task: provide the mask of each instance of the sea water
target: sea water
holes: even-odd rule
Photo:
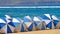
[[[18,17],[23,18],[23,17],[28,15],[32,17],[34,16],[38,16],[42,17],[44,13],[45,14],[48,13],[49,14],[57,16],[59,19],[60,17],[60,8],[0,8],[0,19],[2,16],[3,18],[5,14],[6,16],[6,14],[11,16],[12,17]]]

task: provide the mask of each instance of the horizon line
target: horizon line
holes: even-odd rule
[[[19,7],[15,6],[17,7],[13,6],[15,7],[0,7],[1,8],[60,8],[60,6],[17,6]]]

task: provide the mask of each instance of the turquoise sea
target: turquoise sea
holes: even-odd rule
[[[31,17],[35,16],[39,16],[42,17],[43,15],[44,14],[49,13],[49,14],[57,16],[59,19],[60,17],[60,8],[0,8],[0,19],[2,16],[3,18],[5,14],[10,15],[12,17],[18,17],[22,18],[27,15],[31,16]]]

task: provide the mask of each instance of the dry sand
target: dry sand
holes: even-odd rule
[[[36,31],[24,32],[14,33],[10,33],[13,34],[60,34],[60,29],[54,29],[52,30],[42,30]]]

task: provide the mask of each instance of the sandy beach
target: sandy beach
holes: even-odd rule
[[[60,34],[60,29],[54,29],[52,30],[42,30],[36,31],[24,32],[14,33],[10,33],[13,34]]]

